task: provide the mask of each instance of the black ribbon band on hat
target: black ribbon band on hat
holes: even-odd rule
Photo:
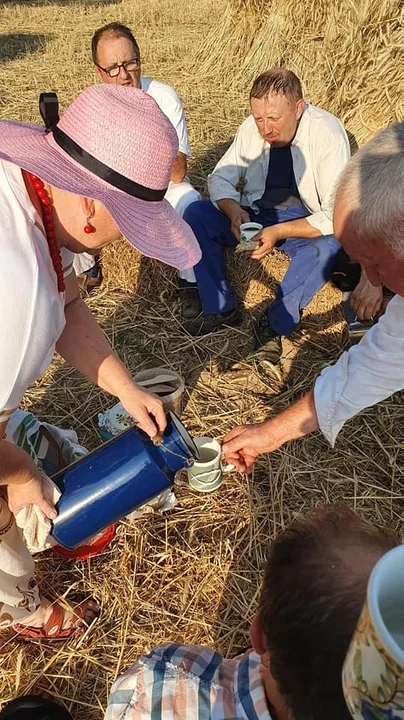
[[[91,155],[80,146],[58,127],[54,125],[49,128],[52,133],[56,143],[73,159],[86,169],[116,188],[132,196],[145,201],[152,202],[161,201],[165,196],[167,189],[158,190],[149,188],[127,178],[109,167]]]

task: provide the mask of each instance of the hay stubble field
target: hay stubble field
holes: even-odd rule
[[[332,450],[318,433],[259,460],[252,478],[230,473],[218,492],[208,497],[191,492],[183,477],[177,485],[178,506],[166,515],[146,515],[134,524],[122,522],[110,548],[91,561],[71,563],[46,553],[36,560],[43,593],[52,598],[64,596],[68,602],[93,593],[103,604],[102,618],[87,637],[67,645],[16,643],[11,632],[3,631],[0,640],[0,704],[23,692],[45,692],[60,698],[78,720],[101,720],[111,682],[142,653],[165,641],[211,644],[230,656],[247,644],[248,626],[256,607],[261,573],[271,538],[298,513],[305,513],[320,502],[342,499],[367,519],[401,530],[403,489],[402,394],[398,394],[347,424]],[[41,91],[57,91],[62,110],[94,77],[90,61],[90,41],[95,28],[116,19],[132,27],[142,52],[144,73],[175,86],[185,106],[193,152],[189,177],[205,193],[207,176],[246,114],[248,88],[254,76],[274,63],[288,65],[302,77],[308,99],[338,114],[346,124],[354,147],[373,135],[377,129],[402,117],[402,26],[399,0],[366,0],[356,5],[346,2],[279,2],[203,0],[199,3],[146,0],[113,2],[17,0],[0,4],[0,117],[39,123],[38,96]],[[240,328],[226,330],[206,338],[193,339],[181,333],[174,271],[139,255],[123,241],[104,252],[105,284],[88,302],[121,358],[135,371],[154,365],[167,365],[181,372],[188,389],[183,419],[191,433],[221,437],[236,423],[256,421],[275,414],[308,389],[319,371],[341,353],[347,343],[340,292],[327,285],[305,311],[300,330],[285,345],[281,369],[255,365],[251,358],[251,321],[271,299],[288,262],[280,253],[261,264],[229,255],[229,269],[245,309],[245,319]],[[23,405],[50,422],[75,428],[82,443],[93,449],[99,442],[94,417],[115,402],[57,359],[49,370],[28,392]]]

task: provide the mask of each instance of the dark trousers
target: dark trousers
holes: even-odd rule
[[[333,234],[312,239],[290,238],[280,241],[276,246],[288,255],[291,261],[279,288],[275,299],[268,311],[268,322],[275,331],[281,335],[290,335],[298,323],[301,311],[330,277],[335,257],[340,246]],[[188,206],[183,217],[191,227],[200,245],[203,257],[194,269],[203,310],[205,314],[221,313],[232,310],[236,305],[236,298],[227,279],[223,246],[237,246],[237,241],[230,229],[231,225],[229,218],[215,207],[212,201],[197,201]],[[248,208],[243,208],[249,213],[251,221],[257,222],[266,227],[279,223],[306,217],[309,213],[305,208],[292,206],[283,210],[276,210],[267,215],[263,213],[256,214]]]

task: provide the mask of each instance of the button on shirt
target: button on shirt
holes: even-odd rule
[[[104,720],[199,720],[271,720],[260,670],[261,664],[260,656],[252,652],[228,661],[212,649],[198,646],[182,646],[170,644],[158,647],[148,655],[142,657],[114,683]]]
[[[325,368],[317,379],[314,386],[315,405],[320,428],[332,447],[339,432],[346,421],[365,408],[369,407],[385,399],[397,391],[404,389],[404,298],[397,295],[389,303],[385,313],[373,327],[368,331],[359,344],[352,347],[339,358],[335,365]]]
[[[336,117],[324,110],[306,103],[295,137],[291,144],[291,151],[294,174],[300,198],[305,207],[310,211],[306,220],[323,235],[333,234],[332,218],[334,199],[334,190],[340,174],[350,158],[350,150],[347,135],[341,123]],[[239,128],[231,146],[218,163],[208,179],[210,198],[213,202],[226,198],[233,199],[242,206],[258,211],[257,201],[262,198],[265,188],[271,150],[270,145],[260,135],[253,116],[251,114]],[[242,193],[236,189],[241,179],[244,185]]]

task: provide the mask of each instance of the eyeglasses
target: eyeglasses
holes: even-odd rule
[[[122,63],[118,64],[105,68],[102,67],[96,63],[96,66],[110,77],[117,77],[120,73],[121,68],[124,68],[126,72],[129,72],[137,70],[140,64],[140,58],[133,58],[129,60]]]

